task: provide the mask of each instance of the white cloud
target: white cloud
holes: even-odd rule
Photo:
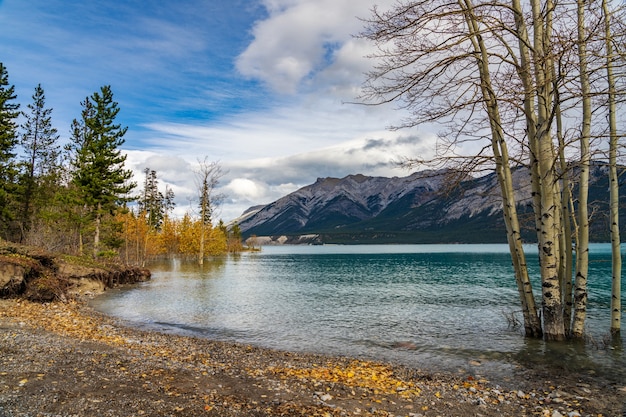
[[[227,177],[234,179],[223,189],[229,198],[223,208],[224,218],[231,219],[239,215],[246,209],[254,205],[270,203],[304,186],[311,184],[319,177],[340,177],[360,173],[373,176],[404,176],[410,174],[398,166],[397,161],[408,155],[426,155],[429,151],[428,143],[433,140],[432,135],[401,136],[392,132],[385,132],[383,136],[376,138],[360,138],[333,146],[280,158],[265,158],[246,160],[230,161],[224,164],[228,172]]]
[[[218,191],[226,195],[221,211],[222,219],[229,221],[251,206],[269,203],[313,182],[319,177],[341,177],[357,173],[382,176],[409,175],[396,164],[403,157],[427,154],[434,135],[416,130],[392,132],[385,129],[390,125],[397,124],[407,114],[389,106],[366,106],[351,104],[359,94],[365,73],[372,63],[365,57],[372,52],[372,44],[352,36],[361,30],[363,23],[357,17],[367,17],[372,4],[358,0],[264,0],[267,16],[254,24],[251,34],[254,38],[236,60],[236,67],[242,75],[260,81],[275,91],[286,95],[273,96],[264,108],[221,117],[206,123],[145,123],[149,145],[155,155],[142,155],[143,162],[158,172],[160,181],[175,188],[179,213],[186,211],[195,197],[193,175],[193,166],[198,159],[206,156],[213,161],[219,161],[225,172]]]
[[[237,68],[243,75],[261,80],[276,91],[283,93],[294,93],[298,91],[302,81],[327,67],[335,57],[336,50],[341,48],[363,26],[358,17],[367,17],[372,4],[358,0],[272,0],[264,2],[269,14],[267,19],[257,22],[252,32],[254,39],[247,48],[239,57],[236,64]]]
[[[246,178],[233,178],[224,188],[224,190],[233,194],[233,199],[236,200],[243,199],[247,201],[254,201],[260,198],[264,198],[267,192],[267,188],[266,184]]]
[[[216,123],[200,125],[189,125],[177,123],[152,123],[144,126],[151,130],[151,146],[195,159],[199,156],[208,155],[210,159],[223,161],[237,159],[277,158],[310,151],[348,141],[358,137],[384,135],[386,126],[401,115],[390,108],[379,107],[375,109],[369,107],[342,103],[330,97],[320,97],[316,95],[309,95],[279,107],[271,108],[264,111],[239,115]]]
[[[312,183],[319,177],[342,177],[352,174],[361,173],[374,176],[403,176],[409,173],[398,167],[397,162],[401,157],[409,155],[424,155],[429,151],[428,143],[433,140],[432,135],[424,134],[420,135],[404,136],[396,132],[381,131],[377,136],[365,136],[337,144],[279,157],[249,158],[232,158],[220,162],[225,174],[221,181],[217,191],[224,194],[226,198],[221,209],[221,217],[227,222],[237,217],[251,206],[270,203],[302,187]],[[167,184],[175,192],[177,207],[175,214],[181,215],[191,208],[195,207],[196,192],[194,184],[194,170],[197,164],[197,157],[179,155],[172,153],[168,156],[152,151],[128,151],[127,165],[133,169],[140,190],[142,186],[143,170],[148,167],[156,171],[162,191]]]
[[[26,47],[12,49],[14,41],[1,44],[24,58],[15,64],[15,73],[24,76],[21,85],[43,83],[57,121],[61,117],[60,131],[66,131],[72,118],[79,116],[79,102],[102,84],[111,83],[121,108],[119,123],[130,125],[126,140],[128,163],[141,190],[145,168],[155,169],[162,191],[167,184],[176,194],[177,216],[197,206],[194,173],[199,158],[219,162],[226,172],[217,191],[227,195],[221,213],[223,220],[231,220],[250,206],[269,203],[322,177],[361,173],[367,175],[405,175],[394,163],[401,157],[425,153],[424,134],[416,130],[397,132],[384,130],[407,115],[391,106],[364,106],[346,103],[354,102],[371,63],[365,56],[372,52],[370,43],[353,37],[364,25],[357,17],[368,17],[372,3],[361,0],[261,0],[265,13],[243,1],[208,3],[200,1],[154,8],[146,13],[129,4],[129,14],[120,23],[118,32],[110,34],[110,22],[116,22],[117,14],[101,17],[118,9],[84,2],[77,5],[94,11],[87,13],[95,22],[72,19],[79,12],[60,0],[28,6],[13,0],[13,7],[24,7],[18,27],[22,40],[30,39],[30,28],[49,21],[45,38],[34,37]],[[62,4],[67,13],[52,13]],[[21,95],[32,94],[30,85]],[[247,15],[241,6],[250,7]],[[382,0],[383,5],[395,0]]]

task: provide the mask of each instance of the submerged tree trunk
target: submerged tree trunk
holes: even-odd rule
[[[504,220],[528,335],[543,335],[546,340],[563,340],[570,333],[573,272],[574,255],[572,240],[576,240],[578,283],[576,292],[577,326],[583,325],[586,299],[588,217],[586,202],[590,150],[589,99],[604,88],[597,64],[602,59],[596,21],[584,27],[585,13],[574,13],[593,6],[580,0],[564,3],[551,0],[507,0],[503,3],[471,0],[412,0],[398,2],[388,11],[381,13],[375,8],[368,29],[360,36],[374,41],[379,51],[371,57],[379,59],[365,82],[363,98],[382,104],[403,101],[401,107],[412,112],[412,116],[395,128],[413,127],[430,122],[442,122],[451,130],[444,140],[445,149],[437,148],[431,161],[445,165],[466,158],[471,158],[467,166],[476,166],[485,161],[493,162],[501,190]],[[542,298],[542,315],[533,314],[534,303],[520,237],[512,179],[512,166],[528,165],[530,171],[535,231],[538,243]],[[571,195],[572,168],[565,158],[572,158],[575,148],[580,155],[583,178],[580,197],[583,211],[577,219]],[[464,154],[466,143],[487,139],[491,141],[472,156]],[[581,132],[576,141],[568,136],[575,131]],[[418,164],[429,161],[418,157],[412,161]],[[599,104],[590,115],[603,111]],[[579,117],[584,112],[582,128]]]
[[[205,226],[203,222],[201,222],[200,229],[200,239],[199,244],[198,259],[198,263],[199,265],[203,265],[204,261],[205,243]]]
[[[617,153],[618,143],[616,109],[616,85],[613,70],[613,37],[611,32],[610,14],[607,0],[603,0],[602,5],[604,17],[605,31],[606,63],[608,90],[609,127],[610,135],[609,164],[610,206],[610,229],[612,252],[612,284],[611,307],[611,321],[610,330],[612,335],[619,337],[621,330],[621,269],[622,265],[620,244],[619,217],[619,185],[617,169]]]
[[[198,196],[200,207],[200,232],[199,241],[198,262],[201,266],[204,261],[207,233],[212,229],[212,219],[216,205],[224,196],[214,194],[215,188],[223,175],[221,167],[218,162],[208,162],[206,156],[203,161],[199,160],[199,169],[196,173],[196,179],[198,191]]]
[[[582,126],[580,134],[580,163],[578,209],[578,245],[576,249],[576,275],[574,293],[574,314],[572,328],[572,336],[576,338],[583,338],[588,293],[587,292],[587,282],[589,255],[589,231],[588,198],[591,153],[590,149],[591,103],[589,77],[587,65],[586,32],[585,27],[584,0],[577,0],[578,58],[580,69],[580,80],[582,100]]]
[[[519,0],[511,0],[511,8],[515,17],[515,28],[520,54],[518,73],[524,89],[524,109],[526,121],[535,223],[539,249],[539,257],[542,291],[543,336],[548,340],[562,340],[566,337],[563,316],[563,304],[559,272],[560,250],[560,201],[558,179],[556,171],[554,150],[550,128],[553,116],[552,108],[553,98],[552,62],[550,56],[550,36],[552,28],[550,7],[543,8],[540,0],[532,0],[531,5],[533,20],[533,39],[530,38],[524,20],[524,13]]]
[[[530,337],[540,337],[542,333],[541,324],[538,316],[532,288],[528,273],[525,254],[522,244],[521,233],[517,212],[516,202],[508,152],[503,130],[497,98],[492,86],[488,62],[487,49],[479,33],[478,21],[473,11],[471,0],[465,0],[458,2],[465,13],[466,22],[476,54],[481,83],[481,90],[490,123],[492,149],[496,166],[495,169],[500,187],[503,206],[503,215],[507,232],[507,238],[523,313],[525,333]]]
[[[572,196],[569,177],[569,171],[564,152],[564,142],[562,130],[562,123],[560,110],[558,105],[556,110],[557,126],[557,133],[559,144],[559,156],[562,193],[561,200],[561,210],[560,210],[562,230],[560,252],[560,262],[559,279],[561,283],[562,297],[564,308],[564,322],[566,334],[571,334],[571,322],[573,301],[572,296],[573,251],[572,232],[572,227],[571,220],[572,212],[570,204],[572,200]]]
[[[539,210],[540,222],[538,233],[539,254],[542,290],[543,333],[546,340],[565,340],[565,333],[559,276],[559,237],[558,206],[560,202],[557,195],[558,191],[557,177],[555,169],[555,157],[551,134],[553,87],[551,70],[552,66],[550,55],[551,21],[552,8],[550,4],[543,7],[539,0],[531,0],[533,20],[533,57],[534,73],[537,102],[535,107],[537,115],[536,133],[535,137],[529,137],[529,141],[535,145],[530,148],[536,150],[536,179],[541,193]]]
[[[564,134],[563,118],[559,88],[555,65],[552,65],[552,77],[554,85],[555,99],[554,112],[556,124],[556,135],[558,146],[558,155],[560,167],[559,174],[561,185],[560,226],[562,231],[560,236],[559,275],[559,279],[561,287],[561,294],[564,311],[563,313],[565,330],[566,336],[571,334],[573,300],[572,295],[573,252],[572,231],[572,195],[570,181],[570,172],[565,153],[566,146]]]

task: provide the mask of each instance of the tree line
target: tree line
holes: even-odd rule
[[[396,128],[412,127],[425,123],[437,123],[443,126],[434,158],[407,159],[407,165],[425,164],[452,167],[462,174],[488,169],[496,172],[499,182],[508,241],[521,304],[526,335],[553,340],[583,337],[587,311],[589,259],[589,222],[593,215],[588,206],[589,171],[593,159],[603,161],[609,169],[610,219],[613,266],[610,330],[619,336],[621,323],[621,260],[619,226],[619,159],[623,136],[618,110],[624,99],[625,42],[624,5],[606,0],[398,0],[388,11],[374,8],[359,37],[371,41],[377,48],[372,56],[377,62],[367,76],[362,99],[364,103],[377,104],[395,102],[412,115]],[[523,245],[517,206],[522,202],[517,200],[512,172],[520,166],[529,167],[535,230],[539,248],[540,296],[536,298],[527,267],[528,260]]]
[[[180,220],[171,217],[175,205],[173,191],[166,186],[164,194],[159,189],[156,171],[146,168],[143,190],[134,195],[137,184],[132,181],[132,172],[125,167],[126,156],[121,151],[127,129],[115,121],[120,110],[110,86],[104,86],[80,102],[80,116],[71,123],[69,140],[62,144],[60,135],[52,123],[52,108],[47,108],[43,86],[38,84],[25,111],[21,112],[14,86],[10,84],[7,68],[0,62],[0,237],[5,240],[43,247],[51,251],[95,258],[111,258],[131,264],[143,264],[152,257],[177,255],[195,257],[201,263],[205,256],[242,250],[240,231],[237,225],[229,229],[221,222],[214,227],[212,214],[219,201],[213,192],[222,173],[218,163],[201,162],[196,176],[199,180],[198,197],[200,217],[189,212]]]

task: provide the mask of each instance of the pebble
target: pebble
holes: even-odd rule
[[[314,410],[326,410],[331,406],[333,413],[360,415],[370,413],[380,415],[416,417],[458,415],[486,416],[505,415],[538,415],[542,417],[569,417],[596,416],[609,407],[601,409],[591,401],[580,404],[574,401],[594,396],[585,394],[597,393],[602,398],[608,398],[607,393],[596,386],[582,383],[564,385],[564,391],[551,382],[539,382],[517,388],[493,386],[474,376],[452,381],[453,385],[447,385],[447,379],[420,380],[421,395],[411,399],[410,403],[398,400],[399,394],[407,391],[404,385],[398,387],[392,386],[393,392],[380,397],[397,401],[388,401],[372,407],[370,391],[352,386],[298,378],[281,379],[270,373],[260,373],[268,364],[283,363],[283,355],[258,349],[258,355],[241,354],[237,347],[211,342],[190,341],[186,339],[153,333],[146,334],[118,328],[105,321],[97,327],[100,333],[118,335],[126,343],[136,346],[136,351],[93,341],[94,348],[72,337],[59,337],[50,332],[33,332],[18,325],[19,321],[8,321],[19,338],[7,336],[0,332],[0,346],[19,353],[18,345],[34,341],[36,349],[30,349],[27,356],[16,353],[9,356],[0,355],[0,407],[14,406],[22,409],[3,409],[0,414],[15,415],[35,415],[44,403],[56,411],[71,405],[78,410],[86,401],[107,403],[113,411],[99,413],[102,417],[120,415],[119,409],[132,401],[141,400],[141,409],[134,409],[134,415],[180,414],[179,409],[187,415],[201,415],[198,410],[208,411],[214,407],[224,407],[235,414],[236,407],[251,405],[256,410],[269,405],[284,415],[312,415]],[[71,378],[81,378],[88,385],[90,372],[111,369],[111,380],[101,377],[100,396],[85,401],[68,387],[68,394],[58,398],[58,387],[36,393],[31,387],[41,385],[38,372],[42,372],[49,356],[59,363],[54,377],[70,378],[62,372],[61,358],[74,366]],[[213,381],[208,400],[198,401],[192,388],[183,391],[181,398],[167,397],[167,409],[163,413],[161,374],[150,373],[161,369],[168,376],[171,362],[183,371],[193,371],[194,383],[203,378]],[[221,395],[226,387],[239,386],[237,381],[226,384],[221,378],[211,377],[217,372],[224,372],[232,378],[253,379],[254,385],[278,392],[293,392],[287,401],[257,392],[258,397]],[[113,395],[113,385],[126,378],[128,373],[142,383],[151,384],[148,390],[154,397],[145,398],[142,391]],[[294,362],[295,366],[317,367],[303,355],[303,363]],[[36,358],[41,365],[41,371],[25,359]],[[348,401],[342,399],[344,390],[354,397]],[[45,373],[45,379],[52,385],[58,383]],[[205,364],[203,354],[208,351],[212,354]],[[300,413],[300,400],[309,413]],[[19,404],[10,399],[17,395],[21,395]],[[248,378],[246,369],[258,372]],[[78,346],[88,354],[78,353],[74,346]],[[0,327],[5,321],[0,308]],[[3,383],[7,384],[10,376],[11,387],[3,388]],[[122,363],[127,370],[122,374],[120,370]],[[619,414],[610,412],[602,412],[606,416]],[[561,407],[559,411],[554,411],[555,404]],[[457,404],[462,413],[455,412]],[[35,393],[25,397],[24,392]],[[157,397],[160,401],[147,401]],[[330,405],[337,400],[338,406]],[[182,341],[190,344],[181,346]]]
[[[321,401],[325,402],[329,401],[333,399],[333,396],[327,393],[319,392],[315,392],[315,394]]]

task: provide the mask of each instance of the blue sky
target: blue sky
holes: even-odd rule
[[[219,161],[225,173],[218,190],[226,195],[220,216],[228,222],[253,205],[268,203],[322,177],[354,174],[400,176],[409,175],[394,163],[402,156],[424,155],[431,148],[432,134],[425,130],[391,132],[386,128],[406,115],[390,106],[374,107],[350,104],[357,97],[366,72],[374,62],[365,58],[372,46],[352,36],[362,29],[360,18],[367,17],[373,4],[366,0],[190,0],[170,1],[122,0],[114,2],[87,0],[0,0],[0,61],[4,63],[24,109],[30,101],[36,85],[40,82],[46,93],[47,106],[53,108],[53,123],[65,141],[69,136],[70,122],[79,117],[81,100],[109,84],[121,109],[117,121],[128,128],[123,149],[128,154],[127,167],[134,171],[140,184],[144,167],[156,170],[161,186],[170,185],[176,194],[178,215],[195,206],[194,172],[199,160]],[[382,8],[392,0],[377,1]]]

